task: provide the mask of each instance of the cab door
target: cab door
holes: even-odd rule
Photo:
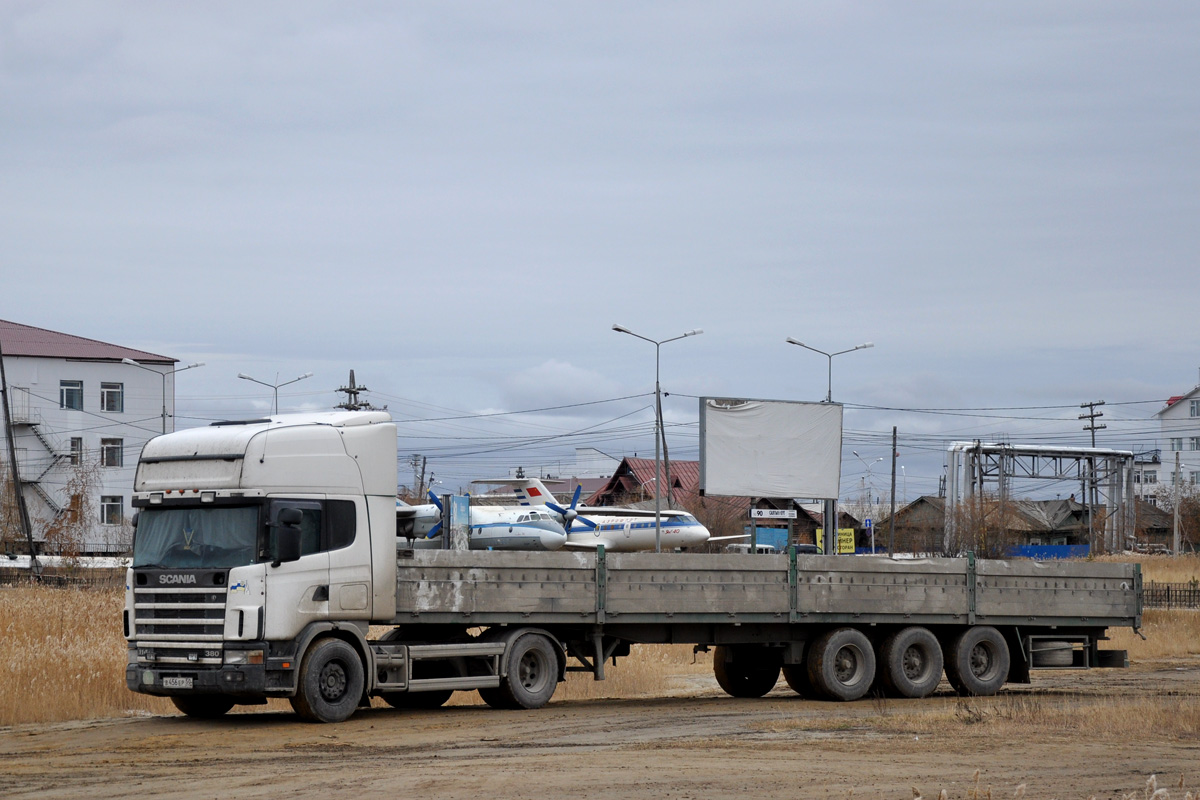
[[[268,504],[268,521],[266,581],[266,619],[264,625],[264,638],[272,640],[293,638],[310,622],[328,619],[330,610],[329,597],[330,568],[329,554],[321,549],[321,535],[325,524],[323,501],[310,498],[272,498]],[[273,566],[279,512],[285,508],[298,508],[301,512],[301,557],[296,561]]]

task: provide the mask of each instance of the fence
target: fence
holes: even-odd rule
[[[1144,585],[1144,606],[1148,608],[1171,609],[1200,609],[1200,583],[1162,583],[1150,581]]]
[[[69,571],[53,568],[45,569],[36,582],[46,586],[69,587],[114,588],[124,585],[125,573],[124,569],[96,569]],[[36,581],[29,568],[6,568],[0,568],[0,587],[29,585]]]

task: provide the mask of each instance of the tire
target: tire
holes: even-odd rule
[[[812,699],[816,697],[816,693],[809,679],[807,665],[803,664],[789,665],[785,664],[782,668],[783,676],[789,688],[801,696]]]
[[[954,639],[949,649],[945,666],[947,678],[958,693],[965,696],[993,696],[1006,682],[1010,665],[1010,654],[1006,641],[996,628],[989,626],[967,628]]]
[[[482,700],[490,707],[504,710],[518,708],[501,688],[503,687],[491,687],[489,688],[481,688],[477,690]]]
[[[412,692],[391,692],[383,693],[379,696],[393,708],[402,709],[432,709],[440,707],[448,701],[453,694],[453,690],[442,690],[438,691]]]
[[[913,698],[923,698],[933,693],[941,679],[944,663],[941,647],[936,637],[926,628],[913,626],[897,631],[886,638],[880,648],[877,667],[882,688],[889,696]]]
[[[1070,667],[1074,665],[1073,649],[1070,643],[1065,641],[1040,641],[1038,645],[1039,650],[1033,653],[1031,667]]]
[[[764,648],[754,647],[737,647],[717,646],[714,651],[713,664],[715,678],[723,690],[731,696],[742,698],[757,698],[763,696],[773,689],[777,682],[781,671],[779,661]]]
[[[544,634],[528,633],[519,637],[510,647],[507,662],[507,672],[496,691],[506,708],[536,709],[545,705],[552,697],[557,687],[559,672],[559,663],[555,645]],[[481,695],[488,704],[495,706],[481,690]]]
[[[289,700],[296,713],[306,720],[321,722],[340,722],[350,717],[357,708],[364,690],[364,668],[358,653],[350,644],[338,639],[326,638],[315,643],[304,657],[300,669],[297,694]]]
[[[169,698],[179,711],[190,717],[201,719],[211,719],[218,718],[226,714],[236,704],[234,699],[223,695],[176,695]]]
[[[826,632],[816,639],[810,647],[808,659],[808,677],[817,693],[829,699],[843,701],[853,701],[861,698],[869,691],[874,681],[876,664],[874,650],[866,636],[855,628],[840,628]]]

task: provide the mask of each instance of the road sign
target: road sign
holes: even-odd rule
[[[797,518],[797,513],[795,509],[757,509],[751,509],[751,517],[757,519],[793,519]]]
[[[869,517],[864,520],[864,527],[868,529],[872,528],[872,521]]]

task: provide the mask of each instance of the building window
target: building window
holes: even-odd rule
[[[70,449],[69,462],[72,466],[76,466],[80,464],[83,450],[83,441],[82,437],[71,437],[70,442]]]
[[[1200,450],[1200,437],[1191,437],[1189,440],[1189,450],[1196,451]]]
[[[1192,471],[1190,474],[1190,479],[1192,484],[1195,485],[1200,484],[1200,472],[1196,471]]]
[[[100,403],[101,411],[115,413],[119,413],[123,412],[123,383],[101,382],[101,388]]]
[[[1190,400],[1190,417],[1200,417],[1200,400]]]
[[[1157,482],[1157,470],[1147,470],[1143,473],[1144,477],[1144,483],[1149,484],[1153,484]]]
[[[101,523],[105,525],[121,525],[123,521],[123,496],[101,496],[100,501],[100,513]]]
[[[106,467],[123,467],[123,439],[115,438],[109,438],[107,439],[101,439],[101,466]]]
[[[1183,440],[1180,436],[1180,438],[1170,438],[1170,451],[1182,451],[1183,447]]]
[[[83,410],[83,382],[78,380],[60,380],[60,408],[64,409]]]

